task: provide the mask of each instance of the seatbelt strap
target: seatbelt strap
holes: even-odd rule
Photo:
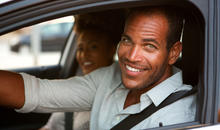
[[[72,112],[65,112],[65,130],[73,130],[73,119],[74,113]]]
[[[155,112],[164,107],[180,99],[193,94],[196,92],[196,88],[194,88],[189,91],[185,90],[178,91],[174,93],[173,93],[164,100],[160,105],[156,107],[153,103],[148,107],[146,108],[142,111],[140,113],[134,114],[129,115],[129,116],[120,122],[110,130],[126,130],[130,129],[145,119],[151,115]]]

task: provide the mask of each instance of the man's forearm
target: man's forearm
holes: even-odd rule
[[[24,92],[24,84],[23,79],[21,75],[16,73],[5,71],[0,71],[0,104],[1,106],[5,106],[15,108],[21,108],[24,104],[25,99]]]

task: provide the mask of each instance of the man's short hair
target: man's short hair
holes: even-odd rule
[[[132,9],[128,11],[128,18],[133,14],[139,13],[143,13],[147,15],[152,12],[157,11],[159,11],[164,14],[168,21],[168,25],[169,25],[168,29],[167,38],[167,48],[168,50],[172,47],[175,42],[180,41],[180,39],[183,27],[183,17],[181,12],[179,8],[172,6],[151,6],[147,7],[140,7],[132,8]]]

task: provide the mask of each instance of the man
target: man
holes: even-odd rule
[[[172,66],[178,58],[182,48],[181,42],[179,42],[182,26],[182,20],[171,7],[146,7],[148,8],[134,9],[127,19],[125,27],[118,50],[119,64],[115,63],[108,67],[99,69],[83,77],[75,77],[65,80],[43,80],[24,74],[20,75],[7,72],[1,72],[1,79],[0,96],[1,104],[21,109],[16,111],[25,112],[31,112],[29,111],[40,112],[67,111],[83,111],[92,109],[90,128],[94,130],[101,129],[110,129],[131,114],[138,113],[151,104],[158,105],[174,92],[182,90],[190,90],[192,86],[182,84],[182,74],[180,70]],[[187,122],[195,120],[195,111],[196,109],[195,96],[188,96],[169,105],[161,109],[131,129],[143,129],[155,127],[159,127],[159,124],[168,125],[179,123]]]

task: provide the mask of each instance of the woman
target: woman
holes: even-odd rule
[[[83,74],[87,74],[98,68],[105,66],[111,65],[113,61],[113,57],[115,53],[116,47],[116,45],[113,41],[110,36],[107,35],[107,33],[104,33],[98,30],[88,29],[84,31],[79,35],[78,43],[77,41],[77,47],[76,58],[83,72]]]

